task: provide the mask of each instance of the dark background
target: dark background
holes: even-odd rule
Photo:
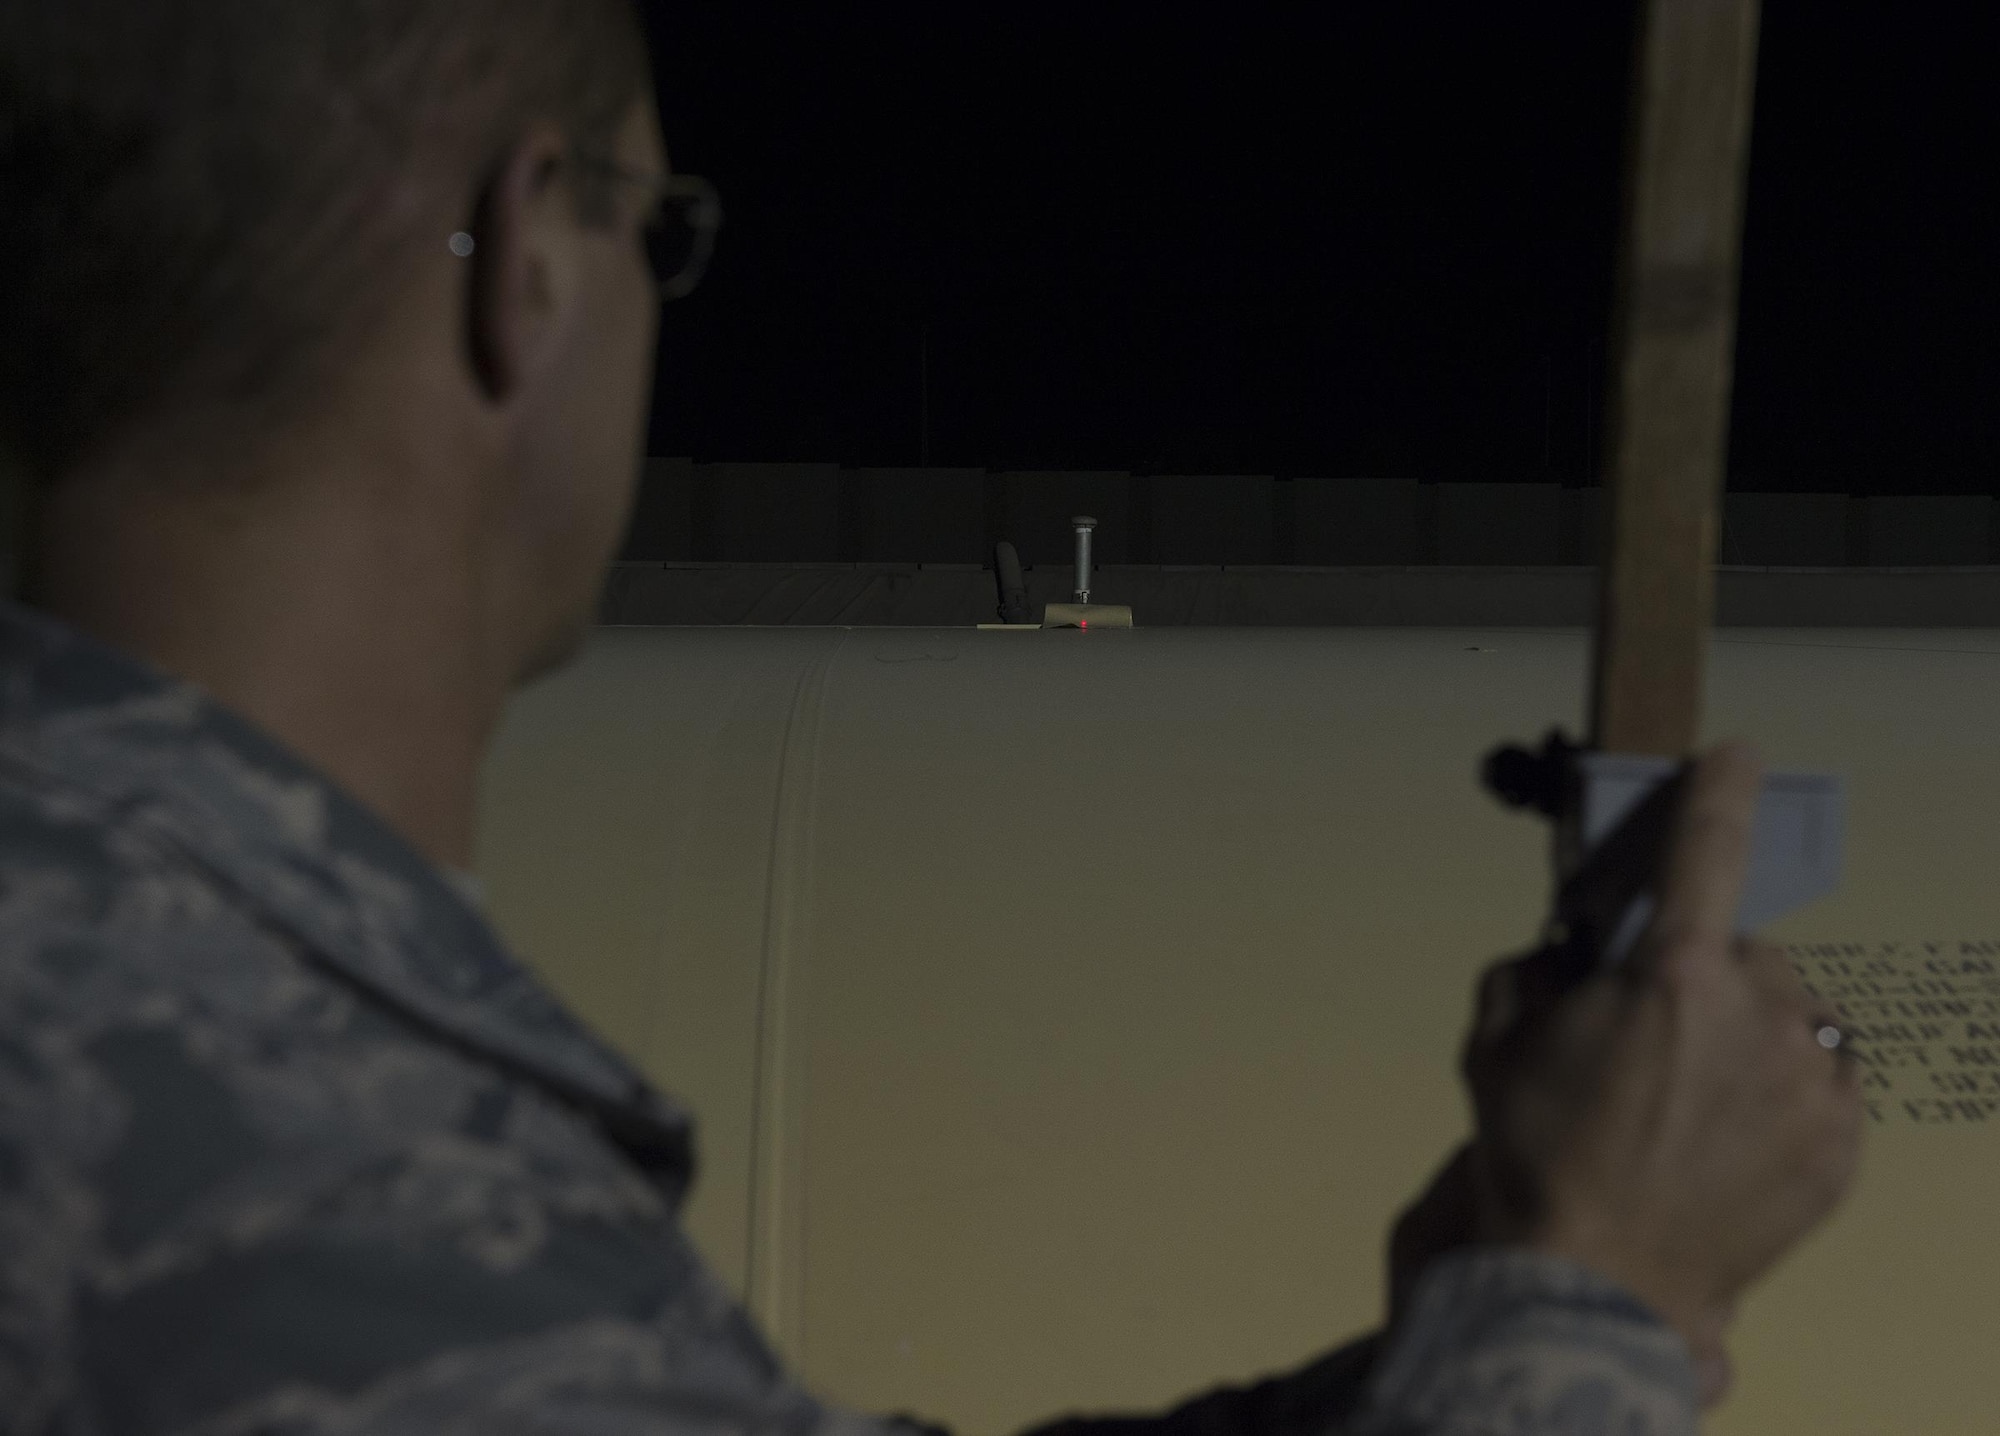
[[[1634,6],[1610,0],[1540,0],[1535,5],[1367,4],[1184,6],[1130,3],[751,6],[735,0],[650,5],[666,129],[676,166],[717,182],[728,219],[703,288],[667,309],[650,451],[700,459],[1480,480],[1595,482]],[[1994,23],[1977,4],[1853,5],[1766,0],[1744,256],[1731,488],[1935,494],[2000,490],[2000,174],[1995,174]],[[923,453],[923,368],[928,367],[928,454]]]

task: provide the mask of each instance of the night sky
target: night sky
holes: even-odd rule
[[[1635,7],[1608,0],[1307,6],[983,3],[771,7],[702,0],[652,6],[664,118],[675,165],[718,184],[728,217],[708,280],[666,313],[651,450],[701,459],[912,465],[924,458],[923,372],[928,367],[928,461],[942,466],[1594,482]],[[1931,493],[2000,491],[2000,140],[1994,23],[1977,4],[1856,5],[1766,0],[1745,249],[1731,484],[1739,489]]]

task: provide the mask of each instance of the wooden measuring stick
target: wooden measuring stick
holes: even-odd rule
[[[1759,0],[1643,0],[1635,77],[1616,335],[1617,368],[1608,435],[1610,491],[1595,642],[1591,705],[1592,743],[1605,751],[1682,757],[1694,747],[1699,722],[1729,417],[1742,202],[1752,110]]]

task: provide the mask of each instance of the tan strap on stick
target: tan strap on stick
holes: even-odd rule
[[[1759,0],[1643,0],[1636,71],[1616,337],[1617,372],[1608,433],[1610,488],[1591,699],[1591,743],[1612,752],[1682,757],[1697,741],[1708,628],[1712,619],[1718,507],[1723,489],[1731,390],[1739,248],[1758,30]]]

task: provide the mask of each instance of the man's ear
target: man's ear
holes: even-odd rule
[[[514,395],[535,367],[539,349],[553,329],[561,293],[565,221],[573,222],[561,181],[564,146],[558,133],[537,129],[516,144],[479,194],[473,219],[464,311],[467,357],[477,383],[488,401],[503,402]]]

